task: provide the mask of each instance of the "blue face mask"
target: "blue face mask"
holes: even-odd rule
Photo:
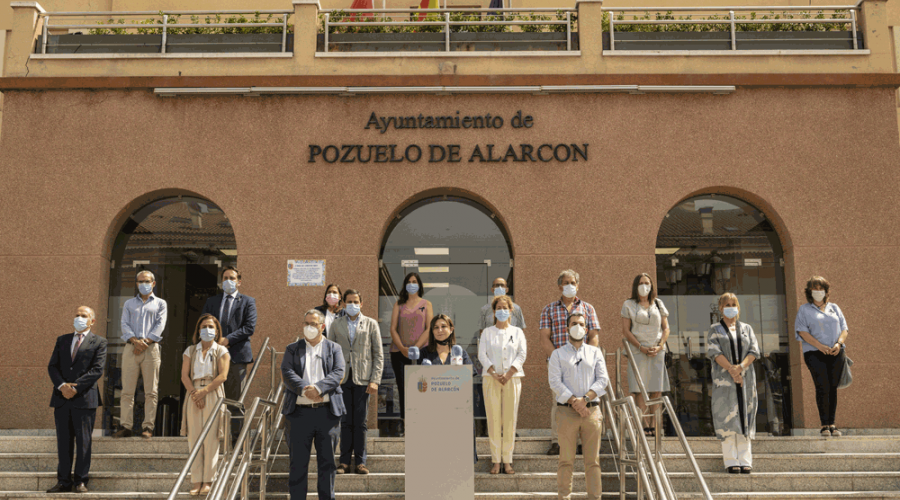
[[[737,317],[739,313],[739,311],[737,307],[726,307],[723,309],[723,313],[727,318],[731,319]]]
[[[495,310],[495,317],[496,317],[498,321],[503,322],[508,320],[510,316],[510,311],[507,309],[497,309],[499,310]]]
[[[506,294],[506,289],[503,287],[498,286],[498,287],[494,289],[494,296],[502,296]]]
[[[138,286],[139,291],[141,295],[148,295],[152,292],[153,288],[153,287],[152,283],[148,284],[139,283]]]
[[[222,285],[223,290],[226,294],[230,294],[234,293],[237,289],[237,285],[236,281],[232,280],[223,280]]]
[[[74,318],[74,327],[76,332],[81,332],[88,328],[89,322],[88,318],[79,317]]]
[[[407,292],[411,295],[416,295],[419,289],[419,285],[415,283],[407,283],[406,287],[405,288]]]
[[[359,314],[360,312],[361,306],[358,304],[348,303],[345,307],[345,311],[349,316],[353,317]]]

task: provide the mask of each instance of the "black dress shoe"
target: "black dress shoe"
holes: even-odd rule
[[[560,451],[559,445],[556,443],[552,443],[549,450],[548,449],[547,455],[559,455]]]
[[[80,483],[75,486],[74,491],[78,493],[87,493],[88,491],[87,487],[86,487],[85,483]]]
[[[72,485],[67,486],[62,483],[57,483],[55,486],[46,491],[48,493],[53,493],[72,492]]]

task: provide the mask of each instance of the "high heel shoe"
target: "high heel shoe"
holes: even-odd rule
[[[202,485],[198,485],[197,487],[191,489],[190,491],[190,495],[193,496],[198,496],[201,489]]]
[[[209,493],[211,489],[211,485],[207,485],[203,486],[199,493],[201,495],[205,495]]]

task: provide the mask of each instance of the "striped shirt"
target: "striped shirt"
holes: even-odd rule
[[[566,344],[568,337],[567,319],[570,313],[560,299],[546,306],[542,311],[539,329],[551,329],[551,340],[557,349]],[[593,306],[575,297],[572,307],[571,313],[579,312],[585,316],[586,325],[587,331],[596,330],[600,330],[599,321]]]

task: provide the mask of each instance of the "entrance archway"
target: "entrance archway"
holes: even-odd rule
[[[757,386],[759,401],[757,431],[779,435],[789,434],[792,426],[789,349],[791,336],[788,328],[782,244],[773,226],[762,211],[747,202],[728,196],[711,194],[693,197],[683,201],[669,211],[661,225],[656,242],[657,278],[659,295],[669,311],[670,334],[668,345],[675,361],[669,371],[674,405],[686,435],[714,436],[710,409],[711,363],[706,357],[706,339],[710,325],[718,322],[717,297],[724,292],[736,293],[741,306],[741,321],[752,326],[760,345],[763,357],[757,361]]]
[[[465,197],[443,195],[425,198],[406,207],[389,224],[382,242],[379,263],[379,320],[386,360],[390,360],[391,335],[390,331],[391,315],[405,276],[411,272],[418,272],[424,282],[424,298],[432,302],[434,314],[447,314],[454,322],[457,342],[464,347],[480,372],[477,359],[477,348],[481,327],[481,308],[494,297],[490,287],[494,279],[501,277],[508,281],[510,296],[515,292],[512,251],[507,231],[493,211],[480,203]],[[385,362],[383,382],[379,389],[378,414],[380,431],[391,436],[400,417],[397,384],[390,362]],[[475,378],[475,418],[484,418],[480,377]]]
[[[153,292],[168,303],[167,324],[160,344],[162,361],[158,387],[158,402],[155,435],[178,435],[181,420],[180,414],[184,391],[180,380],[182,354],[191,341],[194,328],[207,298],[218,292],[220,270],[229,265],[236,265],[237,255],[236,239],[230,222],[222,209],[207,199],[187,196],[170,196],[146,204],[130,215],[119,231],[111,248],[111,266],[108,310],[110,319],[107,331],[108,348],[103,417],[103,428],[110,430],[119,425],[121,385],[121,360],[124,349],[122,340],[121,315],[124,302],[136,295],[136,274],[146,269],[155,275],[156,286]],[[134,423],[143,420],[143,384],[139,380],[135,396]]]

